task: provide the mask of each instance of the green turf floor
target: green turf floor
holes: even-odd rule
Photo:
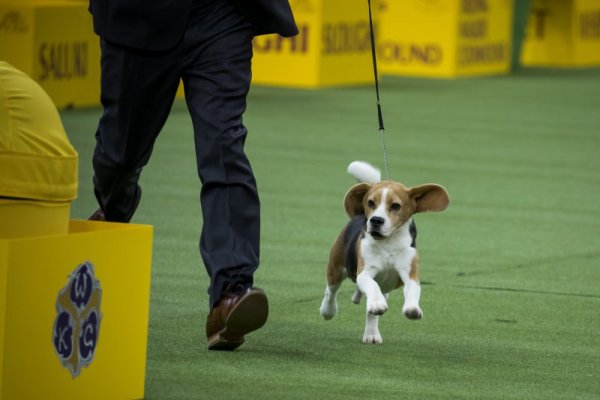
[[[391,293],[388,312],[379,321],[384,343],[378,346],[361,344],[365,308],[349,302],[354,287],[347,281],[339,295],[340,312],[332,321],[323,321],[318,311],[325,284],[325,267],[330,245],[346,221],[341,198],[353,182],[344,170],[351,160],[364,159],[382,167],[383,160],[372,87],[304,91],[254,87],[245,120],[250,132],[246,146],[257,176],[262,203],[262,265],[254,279],[270,295],[271,315],[266,327],[247,338],[247,343],[232,354],[205,351],[204,323],[207,311],[207,278],[196,247],[201,223],[191,125],[184,102],[177,101],[142,178],[144,197],[133,222],[154,224],[155,232],[146,388],[146,399],[600,399],[600,69],[582,71],[525,70],[511,76],[457,80],[382,79],[382,98],[391,178],[412,185],[434,181],[447,187],[452,203],[444,213],[417,215],[422,266],[424,320],[413,322],[401,316],[402,292]],[[80,190],[72,212],[74,218],[86,218],[96,207],[92,196],[90,159],[99,109],[63,111],[64,124],[80,156]]]

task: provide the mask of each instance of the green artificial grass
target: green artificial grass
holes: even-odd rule
[[[133,222],[154,224],[155,231],[146,387],[146,399],[544,399],[598,399],[600,395],[600,218],[600,70],[557,71],[524,70],[510,76],[454,80],[432,80],[383,77],[381,90],[391,177],[410,186],[433,181],[447,187],[452,203],[444,213],[418,215],[424,319],[415,323],[401,316],[402,291],[391,293],[388,312],[379,320],[384,343],[378,346],[361,344],[365,308],[349,302],[354,286],[347,280],[339,294],[340,313],[331,321],[323,321],[318,311],[325,284],[325,270],[329,247],[346,221],[341,199],[354,181],[344,172],[348,163],[359,158],[383,167],[381,144],[377,127],[374,88],[366,87],[306,91],[253,87],[245,120],[250,132],[246,148],[255,169],[262,201],[262,263],[254,282],[268,292],[271,308],[270,320],[263,329],[247,337],[247,343],[232,354],[205,350],[204,324],[207,312],[207,277],[196,247],[201,224],[191,125],[184,102],[177,101],[142,178],[144,196]],[[72,212],[73,218],[85,218],[96,208],[91,185],[91,158],[99,109],[63,111],[64,124],[80,156],[80,190]]]

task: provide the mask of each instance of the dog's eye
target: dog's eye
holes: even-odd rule
[[[390,208],[391,211],[399,211],[401,209],[401,205],[398,203],[392,203],[391,207]]]
[[[367,205],[370,209],[375,209],[376,207],[375,202],[372,200],[368,200]]]

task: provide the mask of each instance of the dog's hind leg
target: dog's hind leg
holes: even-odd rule
[[[351,298],[351,301],[355,304],[360,304],[360,301],[362,297],[362,295],[361,291],[357,288],[356,288],[354,293]]]
[[[324,319],[328,320],[333,318],[337,313],[338,309],[337,298],[337,292],[341,286],[341,282],[336,285],[328,285],[325,290],[325,294],[322,302],[320,308],[320,313]]]
[[[337,293],[343,281],[347,277],[347,272],[344,265],[343,248],[344,246],[342,236],[339,236],[331,249],[329,262],[327,270],[327,288],[326,286],[324,297],[320,307],[320,313],[324,319],[328,320],[332,318],[336,315],[338,310],[337,299]]]

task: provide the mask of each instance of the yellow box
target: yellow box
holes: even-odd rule
[[[0,198],[0,239],[13,239],[25,237],[44,236],[68,233],[69,216],[71,205],[71,201],[59,202],[4,199]]]
[[[588,67],[600,65],[600,2],[596,0],[534,0],[532,4],[532,10],[528,21],[527,34],[523,48],[521,59],[523,64],[529,66],[574,67]]]
[[[379,66],[382,74],[433,77],[450,77],[501,74],[507,73],[510,69],[511,61],[511,52],[513,0],[413,0],[407,1],[383,0],[379,17],[378,42],[377,46]]]
[[[110,223],[72,220],[69,225],[69,234],[16,239],[0,240],[0,400],[41,399],[85,399],[96,400],[141,399],[144,395],[145,370],[151,265],[152,226]]]
[[[0,1],[0,59],[9,62],[38,82],[49,95],[57,107],[62,108],[72,106],[94,106],[100,103],[100,57],[99,38],[94,34],[91,16],[88,11],[88,4],[84,2],[54,2],[50,1],[40,2],[13,1]]]
[[[177,92],[176,93],[176,98],[184,99],[185,98],[185,94],[183,84],[183,83],[180,79],[180,81]]]
[[[300,33],[292,38],[284,38],[278,35],[257,36],[254,40],[253,83],[258,84],[304,88],[312,88],[373,83],[373,75],[371,58],[367,0],[296,0],[290,1]]]

